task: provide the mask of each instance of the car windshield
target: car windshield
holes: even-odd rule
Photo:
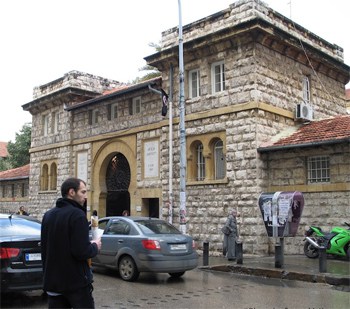
[[[2,218],[0,221],[0,226],[1,236],[40,236],[41,228],[41,224],[35,221],[30,221],[30,220],[11,218],[13,219],[7,218]]]
[[[164,221],[143,220],[141,220],[135,222],[145,235],[164,234],[181,234],[181,232],[173,226],[170,224]]]

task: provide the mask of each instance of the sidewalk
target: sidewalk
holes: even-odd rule
[[[232,272],[257,276],[261,276],[269,278],[277,278],[291,280],[296,280],[323,283],[340,286],[350,287],[350,262],[347,260],[338,260],[328,256],[326,267],[327,272],[320,274],[319,259],[310,259],[303,255],[284,255],[283,265],[280,269],[275,267],[275,256],[265,256],[243,255],[243,263],[238,265],[236,261],[229,261],[223,257],[215,257],[209,256],[207,266],[203,266],[203,255],[199,259],[199,269],[204,270],[219,271]]]

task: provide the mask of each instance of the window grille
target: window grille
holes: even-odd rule
[[[317,156],[315,157],[309,157],[308,160],[308,182],[311,183],[330,182],[330,170],[329,157],[325,156]]]
[[[127,191],[130,185],[131,173],[129,164],[125,156],[121,153],[117,153],[110,161],[107,169],[106,178],[107,191]]]

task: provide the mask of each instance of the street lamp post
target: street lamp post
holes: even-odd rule
[[[173,93],[173,67],[171,63],[170,68],[170,81],[169,102],[168,101],[169,109],[169,182],[168,211],[169,215],[168,218],[168,222],[172,224],[173,222],[173,113],[172,109]]]
[[[184,72],[183,49],[182,24],[181,4],[181,0],[178,0],[179,14],[179,103],[180,121],[179,125],[180,135],[180,214],[180,229],[182,233],[186,234],[186,183],[186,146],[185,123],[185,113],[184,90]]]

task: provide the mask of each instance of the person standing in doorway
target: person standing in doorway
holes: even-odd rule
[[[231,210],[230,210],[225,224],[223,228],[224,235],[223,250],[229,261],[234,261],[236,258],[236,240],[238,236],[237,227],[237,223],[236,219],[237,215],[237,211],[235,209]]]
[[[48,295],[48,308],[95,308],[94,301],[92,294],[92,277],[87,260],[97,255],[98,251],[101,247],[101,239],[89,241],[89,226],[84,209],[84,205],[86,201],[87,190],[85,182],[76,178],[69,178],[62,183],[61,192],[62,197],[57,200],[54,208],[46,212],[42,220],[41,237],[41,245],[44,279],[43,281],[44,289]]]

